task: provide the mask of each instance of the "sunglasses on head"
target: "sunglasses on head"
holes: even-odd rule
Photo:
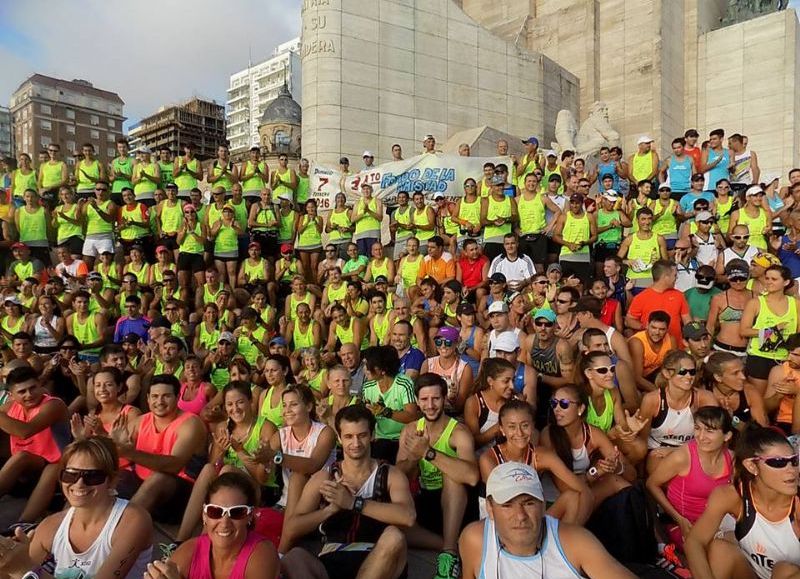
[[[612,373],[615,372],[615,368],[616,366],[612,364],[613,365],[607,366],[601,366],[592,368],[593,371],[599,374],[604,375],[610,372]]]
[[[249,516],[253,511],[253,507],[246,505],[238,505],[229,507],[225,507],[213,504],[205,504],[203,507],[203,512],[209,519],[218,520],[226,516],[233,520],[242,520]]]
[[[553,410],[559,407],[564,410],[568,409],[572,404],[578,404],[578,402],[567,399],[560,399],[554,398],[550,400],[550,405]]]
[[[764,463],[771,468],[782,469],[791,464],[792,467],[797,467],[799,463],[799,459],[797,454],[793,454],[795,455],[785,456],[762,457],[760,456],[754,457],[755,460],[760,461]]]
[[[440,347],[444,346],[445,347],[452,347],[453,343],[453,341],[445,338],[438,337],[433,340],[435,341],[434,342],[435,346]]]
[[[681,368],[676,370],[676,374],[681,376],[685,376],[687,375],[692,376],[696,376],[697,372],[697,368]]]
[[[108,479],[108,475],[105,471],[97,469],[73,469],[64,469],[60,472],[59,477],[60,482],[66,484],[74,484],[78,482],[78,480],[83,479],[84,484],[88,486],[96,486],[102,484]]]

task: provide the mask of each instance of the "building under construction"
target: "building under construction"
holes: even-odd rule
[[[135,150],[141,147],[147,147],[155,154],[160,147],[167,146],[175,154],[181,153],[181,146],[192,142],[196,148],[196,157],[203,160],[216,157],[216,149],[219,144],[226,144],[226,130],[225,109],[223,105],[193,97],[182,104],[163,107],[156,113],[143,119],[129,131],[131,142],[131,148]]]

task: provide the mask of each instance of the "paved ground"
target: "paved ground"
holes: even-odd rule
[[[423,551],[414,550],[409,553],[409,579],[429,579],[434,573],[435,553]],[[2,497],[0,501],[0,530],[5,528],[16,521],[24,506],[24,500],[10,497]],[[163,525],[157,523],[155,527],[154,542],[154,558],[159,558],[160,554],[158,548],[159,543],[172,543],[172,538],[177,531],[177,526]]]

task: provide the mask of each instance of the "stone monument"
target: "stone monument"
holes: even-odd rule
[[[298,160],[301,155],[301,140],[302,110],[300,106],[292,97],[286,84],[284,84],[277,97],[267,105],[262,115],[259,127],[259,135],[262,152],[266,159],[275,159],[282,154],[287,154],[290,160]]]
[[[619,145],[619,133],[611,127],[606,103],[597,100],[592,106],[591,112],[579,128],[574,116],[570,111],[566,109],[559,111],[556,121],[555,130],[556,142],[551,145],[560,151],[571,150],[575,152],[578,157],[588,159],[596,156],[602,146],[614,147]]]

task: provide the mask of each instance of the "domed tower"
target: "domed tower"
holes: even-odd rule
[[[284,84],[277,97],[266,106],[259,127],[259,133],[262,152],[267,159],[276,158],[281,154],[287,154],[290,161],[301,159],[301,127],[302,111],[301,107],[292,97],[287,85]]]

